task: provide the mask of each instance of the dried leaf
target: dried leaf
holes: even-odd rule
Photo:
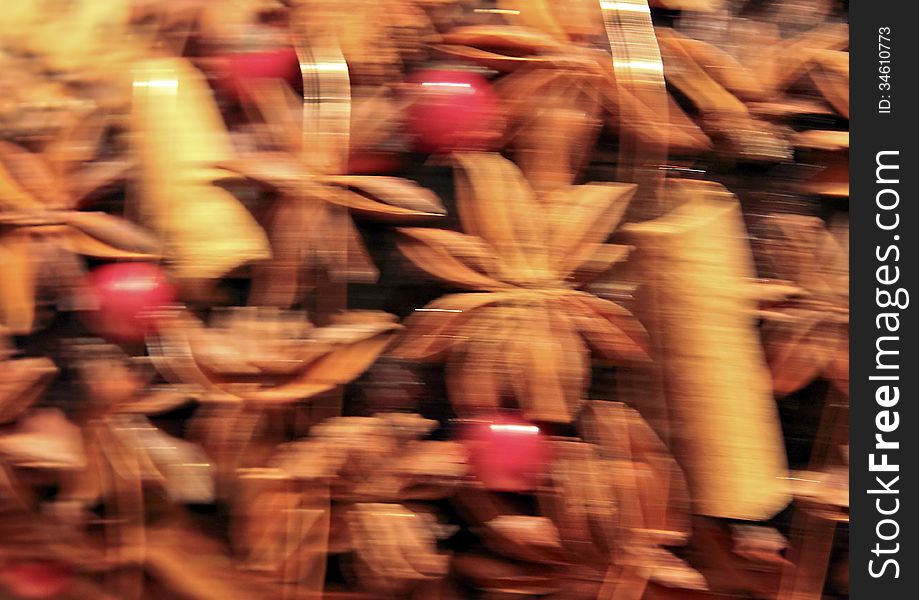
[[[616,303],[585,294],[581,294],[557,301],[564,303],[579,331],[593,350],[605,359],[629,362],[645,362],[650,360],[650,344],[647,333],[631,312]]]
[[[744,100],[749,101],[761,100],[767,98],[766,91],[758,78],[742,64],[725,51],[711,44],[688,37],[671,28],[658,28],[658,34],[667,37],[672,37],[693,60],[702,67],[709,76],[726,89]]]
[[[508,296],[498,292],[492,293],[477,293],[455,294],[442,297],[415,311],[404,321],[405,331],[389,355],[402,360],[438,360],[464,339],[460,334],[460,329],[472,316],[475,310],[498,302]]]
[[[549,310],[545,304],[534,304],[528,307],[518,309],[522,314],[516,318],[522,324],[511,344],[513,360],[521,365],[521,377],[514,379],[518,402],[529,420],[568,423],[575,417],[582,401],[583,388],[587,375],[587,352],[582,340],[561,312]]]
[[[490,555],[462,553],[454,557],[452,563],[453,568],[464,578],[469,580],[479,589],[502,591],[523,595],[543,595],[557,590],[560,584],[554,573],[543,565],[515,562],[499,559]]]
[[[461,327],[458,333],[462,341],[450,353],[447,361],[446,376],[450,401],[459,415],[469,417],[499,409],[505,396],[510,395],[512,383],[516,378],[516,365],[511,354],[511,341],[516,333],[515,323],[507,319],[509,309],[484,307]],[[515,370],[509,371],[514,364]]]
[[[11,360],[0,362],[0,424],[5,424],[14,421],[29,407],[38,399],[51,379],[56,375],[57,369],[53,362],[46,358],[27,358],[18,360]]]
[[[85,457],[79,428],[68,421],[60,411],[53,409],[41,409],[21,419],[15,431],[0,436],[0,453],[9,464],[25,468],[58,470],[81,469],[85,464]]]
[[[0,160],[7,171],[21,187],[22,191],[39,201],[49,208],[65,208],[69,203],[68,195],[61,185],[51,166],[42,155],[31,152],[7,141],[0,141]]]
[[[767,322],[763,328],[763,335],[767,361],[773,374],[773,386],[776,392],[782,395],[786,395],[801,389],[820,375],[827,366],[834,355],[836,337],[828,334],[826,319],[818,314],[814,315],[804,314],[802,319],[784,323]]]
[[[483,524],[483,535],[487,545],[504,555],[519,560],[550,564],[563,562],[565,558],[559,537],[559,533],[552,521],[544,517],[517,515],[502,515]]]
[[[482,66],[493,69],[501,73],[512,72],[522,67],[535,63],[544,63],[550,60],[539,56],[513,56],[462,45],[444,44],[438,44],[432,47],[438,52],[448,56],[466,61],[470,61]]]
[[[397,243],[399,250],[415,264],[429,273],[451,284],[475,290],[493,290],[508,287],[494,277],[498,270],[498,261],[492,248],[483,240],[466,234],[445,230],[417,228],[401,228],[398,230],[401,235]]]
[[[352,509],[349,516],[356,554],[364,569],[358,573],[370,587],[379,589],[404,590],[424,579],[444,576],[447,571],[447,557],[437,553],[435,541],[421,514],[415,513],[398,504],[358,503]]]
[[[546,277],[548,269],[544,240],[546,231],[542,212],[530,188],[517,168],[510,162],[497,155],[478,153],[461,153],[453,156],[458,166],[456,173],[456,196],[460,220],[464,231],[482,238],[493,247],[506,271],[505,277],[527,281]]]
[[[334,202],[340,201],[344,205],[357,211],[367,213],[376,218],[388,218],[403,219],[409,217],[425,218],[439,216],[443,216],[446,212],[440,201],[434,193],[408,180],[394,177],[370,176],[330,176],[323,178],[326,182],[353,190],[367,199],[362,201],[351,201],[336,195],[329,199]]]
[[[510,11],[528,26],[545,33],[560,41],[566,41],[568,37],[567,33],[561,24],[551,2],[547,0],[529,0],[525,3],[518,0],[500,0],[499,5],[502,9]]]
[[[470,46],[513,57],[521,57],[543,53],[551,53],[563,50],[565,45],[535,28],[516,26],[473,25],[454,28],[444,34],[441,39],[443,43],[458,46]]]
[[[0,231],[0,278],[4,282],[0,289],[0,322],[14,334],[26,334],[31,332],[35,318],[35,296],[36,274],[31,255],[30,235],[28,231],[14,231],[8,232]]]
[[[143,229],[123,219],[101,212],[83,212],[71,211],[61,214],[62,220],[71,226],[75,231],[67,240],[74,252],[85,255],[118,258],[159,258],[160,245],[157,239]]]
[[[564,279],[585,261],[591,257],[616,227],[624,214],[637,187],[630,184],[591,184],[572,187],[568,190],[554,193],[544,200],[550,210],[548,219],[553,226],[550,236],[550,262],[560,279]]]

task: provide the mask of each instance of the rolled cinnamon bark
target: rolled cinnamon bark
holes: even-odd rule
[[[708,516],[752,520],[768,519],[790,501],[786,458],[777,411],[771,391],[770,379],[754,321],[755,299],[749,290],[754,268],[738,201],[720,185],[695,181],[670,181],[667,195],[683,202],[663,217],[629,226],[627,231],[638,250],[635,256],[648,289],[658,296],[658,309],[645,324],[651,335],[658,338],[668,398],[673,449],[689,481],[695,512]]]
[[[244,263],[271,258],[270,249],[264,232],[243,204],[230,193],[213,184],[222,174],[215,166],[230,159],[233,154],[230,139],[217,106],[203,75],[184,59],[157,58],[135,64],[134,99],[131,118],[134,148],[139,163],[138,184],[138,212],[143,221],[159,234],[173,263],[173,275],[182,279],[210,279],[222,277]]]

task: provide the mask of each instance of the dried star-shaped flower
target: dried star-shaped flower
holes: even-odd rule
[[[20,148],[5,145],[0,153],[0,278],[5,282],[0,292],[0,322],[16,333],[28,333],[35,327],[35,292],[46,272],[62,271],[60,279],[49,283],[58,289],[77,281],[81,267],[71,255],[80,255],[99,258],[158,258],[159,242],[142,229],[123,219],[105,213],[70,210],[73,198],[53,177],[50,170],[21,168],[22,164],[34,166],[43,164],[38,157]],[[19,162],[18,176],[5,166],[10,162]]]
[[[260,184],[276,192],[278,197],[271,207],[266,224],[275,257],[255,273],[253,300],[255,304],[290,307],[300,299],[299,291],[320,268],[334,274],[346,274],[352,279],[367,281],[375,279],[377,272],[350,217],[335,222],[333,207],[341,207],[369,218],[385,221],[436,217],[443,214],[443,208],[434,194],[409,180],[391,177],[352,176],[337,173],[335,156],[339,149],[313,144],[303,138],[303,103],[288,86],[279,81],[253,86],[252,96],[256,102],[251,111],[264,123],[272,147],[241,154],[235,159],[222,165],[230,171]],[[344,236],[342,244],[336,236]]]
[[[645,101],[617,84],[615,72],[609,54],[596,49],[560,41],[544,31],[518,26],[481,26],[457,27],[442,36],[442,43],[434,46],[439,52],[471,61],[508,74],[497,81],[496,88],[508,109],[510,126],[508,137],[522,169],[538,191],[570,183],[584,166],[599,132],[600,119],[604,119],[614,128],[621,127],[654,147],[669,147],[675,152],[693,154],[711,147],[708,138],[674,102],[670,102],[670,123],[664,123]],[[621,119],[624,111],[630,118]]]
[[[149,350],[158,370],[169,380],[199,387],[205,392],[202,398],[203,405],[190,424],[190,435],[200,440],[218,463],[220,482],[234,481],[239,466],[258,466],[278,441],[265,431],[265,423],[292,413],[298,403],[304,403],[351,381],[367,369],[386,348],[399,326],[386,313],[356,312],[339,315],[329,326],[313,327],[302,313],[288,313],[266,308],[246,307],[217,318],[209,328],[189,314],[180,313],[166,317],[157,335],[150,338]]]
[[[761,314],[765,320],[762,331],[767,360],[772,371],[774,390],[781,395],[793,393],[820,377],[830,380],[838,388],[847,394],[849,383],[848,360],[849,322],[848,267],[847,225],[834,235],[818,218],[795,215],[777,215],[769,219],[770,234],[764,247],[777,276],[798,286],[801,290],[775,302],[765,302]]]
[[[165,316],[159,332],[151,340],[150,351],[158,368],[167,378],[191,385],[197,385],[225,399],[233,398],[265,406],[291,403],[310,398],[349,382],[365,371],[385,349],[399,325],[387,313],[354,311],[337,316],[329,326],[313,327],[304,317],[256,310],[251,308],[235,310],[209,328],[189,314],[181,313]]]
[[[86,470],[67,484],[62,491],[62,498],[89,507],[102,498],[118,500],[117,495],[124,493],[124,486],[112,482],[107,474],[110,469],[122,468],[121,477],[132,475],[137,479],[136,485],[149,484],[160,486],[177,502],[212,502],[214,498],[213,469],[210,460],[196,444],[170,436],[153,425],[145,416],[168,412],[188,402],[197,395],[193,390],[174,387],[150,385],[150,377],[145,378],[129,365],[127,357],[113,347],[104,345],[76,347],[78,354],[78,369],[88,397],[79,416],[87,459]]]
[[[570,186],[556,191],[538,200],[515,164],[495,154],[458,154],[456,184],[459,219],[466,233],[422,228],[400,228],[399,250],[414,263],[449,285],[476,292],[447,295],[418,310],[407,321],[408,333],[395,350],[397,357],[416,361],[446,358],[450,398],[459,413],[468,415],[482,409],[498,409],[506,398],[514,395],[530,419],[569,422],[578,410],[588,374],[588,345],[602,358],[615,361],[647,360],[644,330],[627,308],[580,290],[578,267],[596,259],[608,268],[626,257],[630,248],[603,243],[619,221],[635,189],[633,185],[611,183]]]
[[[381,414],[371,417],[336,417],[316,424],[309,438],[282,446],[271,461],[271,467],[242,478],[248,493],[242,493],[234,539],[248,567],[271,571],[284,567],[291,542],[285,512],[296,505],[315,506],[314,501],[322,496],[319,487],[330,481],[332,503],[327,550],[338,554],[352,554],[360,567],[356,575],[369,590],[405,591],[446,574],[447,558],[436,551],[436,521],[419,508],[406,506],[404,502],[448,497],[466,472],[465,455],[460,443],[420,440],[438,424],[410,414]],[[292,542],[296,545],[319,543],[315,524],[304,539]],[[310,517],[317,524],[320,519],[314,508]]]
[[[61,539],[37,542],[81,549],[82,557],[64,554],[68,561],[78,565],[95,562],[97,568],[133,563],[141,556],[138,551],[143,535],[143,508],[142,485],[162,485],[177,502],[211,502],[213,498],[209,461],[194,444],[167,435],[142,418],[141,414],[167,411],[187,401],[189,395],[154,389],[145,389],[141,380],[127,366],[125,357],[110,346],[79,346],[79,371],[88,396],[68,418],[55,409],[34,409],[19,419],[18,426],[0,435],[0,463],[25,468],[52,480],[58,488],[57,496],[39,513],[30,514],[28,518],[33,535],[38,535],[45,529],[56,531]],[[101,502],[105,505],[107,518],[101,521],[89,510]],[[41,390],[19,388],[23,398],[33,401]],[[37,511],[30,501],[21,505],[24,511]],[[98,535],[99,525],[104,528],[104,536]],[[19,487],[28,492],[26,480]]]

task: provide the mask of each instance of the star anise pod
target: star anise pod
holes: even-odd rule
[[[0,321],[16,333],[29,333],[35,325],[36,289],[45,273],[59,271],[62,266],[69,268],[62,279],[52,283],[65,295],[74,293],[72,287],[79,278],[80,265],[59,253],[101,258],[158,258],[159,242],[143,229],[121,218],[102,212],[87,212],[68,209],[74,199],[39,156],[10,144],[0,143],[0,255],[0,275],[5,283],[0,293]]]
[[[848,362],[849,320],[847,223],[838,231],[829,230],[819,218],[796,215],[775,215],[767,219],[764,250],[776,277],[798,286],[799,292],[787,295],[784,299],[765,303],[760,313],[764,320],[762,334],[768,363],[772,371],[774,390],[781,395],[787,395],[802,388],[817,378],[824,378],[848,395],[849,377]]]
[[[63,496],[67,501],[78,501],[86,506],[93,506],[99,498],[111,495],[104,473],[108,462],[121,453],[120,461],[136,461],[136,475],[143,484],[161,486],[176,502],[207,503],[214,500],[212,461],[194,444],[171,436],[155,427],[145,416],[168,412],[183,405],[200,396],[200,390],[152,383],[152,373],[143,373],[131,365],[127,357],[110,345],[78,345],[74,348],[79,372],[88,397],[78,416],[89,463],[86,472],[73,480]]]
[[[35,408],[23,415],[13,427],[5,428],[0,438],[0,537],[0,556],[27,560],[31,557],[41,560],[56,560],[73,565],[99,569],[106,561],[98,546],[90,547],[84,536],[48,510],[36,488],[51,485],[59,485],[69,472],[81,469],[85,464],[85,454],[82,447],[79,428],[67,419],[60,410]]]
[[[406,322],[407,333],[395,350],[396,357],[413,360],[446,360],[450,399],[460,416],[500,407],[506,398],[515,397],[530,419],[568,423],[577,413],[588,376],[588,344],[602,359],[625,362],[647,360],[645,331],[626,308],[579,289],[578,267],[597,258],[606,268],[626,258],[630,248],[604,243],[624,213],[635,187],[627,184],[593,184],[561,188],[539,199],[513,163],[495,154],[457,154],[456,191],[459,219],[466,233],[426,228],[400,228],[399,250],[415,264],[448,285],[474,292],[446,295],[414,313]]]
[[[223,319],[215,318],[213,326],[208,327],[191,315],[181,311],[163,317],[163,325],[150,341],[150,351],[156,366],[168,379],[181,383],[200,386],[223,397],[267,405],[292,403],[309,398],[351,381],[369,367],[386,346],[399,326],[389,314],[355,311],[336,316],[329,326],[313,327],[304,317],[247,308],[235,310]]]
[[[753,115],[773,121],[811,115],[827,118],[835,114],[848,118],[848,98],[840,97],[844,79],[848,78],[847,64],[848,28],[846,24],[825,20],[796,33],[783,35],[781,29],[786,23],[780,19],[768,19],[760,17],[729,19],[722,35],[712,37],[708,43],[685,36],[680,36],[684,46],[708,75],[745,102]],[[750,74],[757,87],[735,88],[731,82],[738,73]],[[728,67],[732,64],[740,64],[743,70]]]
[[[463,448],[455,442],[424,441],[417,439],[428,434],[437,423],[409,414],[380,414],[373,417],[336,417],[317,424],[306,439],[281,446],[267,470],[243,476],[242,483],[248,486],[239,503],[234,539],[247,567],[280,574],[301,541],[296,541],[292,552],[284,548],[290,544],[285,508],[307,502],[321,483],[329,482],[332,502],[327,552],[355,556],[358,568],[356,574],[365,589],[406,592],[446,574],[447,560],[436,548],[436,523],[428,514],[408,504],[415,500],[447,497],[466,472]],[[312,532],[303,541],[308,542],[314,537]],[[300,482],[300,488],[290,482]]]
[[[254,304],[290,307],[301,299],[301,290],[321,270],[363,281],[376,279],[377,271],[363,246],[362,238],[348,215],[336,220],[336,206],[360,215],[383,222],[435,217],[443,214],[443,209],[436,195],[408,180],[393,177],[355,176],[339,173],[332,157],[336,150],[303,139],[303,101],[282,81],[252,87],[254,117],[263,123],[271,145],[254,152],[240,152],[236,158],[220,164],[231,172],[274,191],[276,195],[265,220],[275,258],[256,270],[252,299]]]
[[[521,26],[474,25],[456,28],[444,34],[434,48],[442,53],[474,62],[508,75],[497,80],[496,88],[505,102],[509,115],[508,142],[515,150],[522,169],[540,191],[559,185],[569,184],[584,166],[598,134],[600,119],[605,120],[614,129],[623,128],[651,145],[670,148],[673,152],[693,155],[710,147],[709,139],[676,104],[670,101],[670,123],[663,123],[646,101],[617,85],[615,71],[609,54],[597,49],[562,41],[543,31]]]
[[[787,132],[776,126],[752,116],[745,100],[760,100],[764,98],[764,86],[757,76],[728,54],[711,45],[685,36],[672,29],[660,27],[656,30],[663,60],[665,80],[687,98],[699,116],[702,129],[716,141],[722,141],[723,149],[739,159],[757,161],[788,161],[791,157],[791,148],[787,139]]]
[[[139,415],[167,411],[187,401],[190,394],[145,387],[143,379],[127,367],[125,357],[110,346],[81,346],[77,347],[79,368],[87,396],[85,402],[68,416],[55,409],[33,409],[20,418],[16,426],[0,435],[0,468],[12,467],[16,469],[9,482],[23,495],[20,510],[30,513],[31,533],[22,531],[48,552],[78,566],[85,564],[96,571],[114,567],[139,566],[143,541],[144,486],[161,487],[177,502],[210,502],[213,498],[209,461],[196,446],[161,432]],[[34,485],[55,485],[59,491],[53,500],[42,500],[29,489]],[[90,511],[101,503],[106,507],[107,519],[100,520]],[[33,389],[19,387],[24,400],[34,400],[37,394]],[[45,530],[56,531],[57,540],[40,540]],[[83,553],[65,552],[67,544]],[[100,525],[105,534],[99,537]]]
[[[286,313],[251,307],[235,310],[221,318],[214,318],[210,327],[182,311],[165,317],[158,334],[150,338],[148,346],[155,366],[168,381],[194,386],[202,391],[202,405],[189,426],[190,435],[201,442],[217,463],[219,489],[228,491],[239,467],[260,466],[282,440],[270,426],[290,416],[297,408],[353,380],[366,370],[386,348],[399,326],[385,313],[348,313],[337,316],[329,326],[313,327],[301,313]]]

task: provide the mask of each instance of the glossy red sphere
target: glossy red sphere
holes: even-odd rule
[[[415,139],[417,150],[430,153],[446,153],[462,150],[495,150],[503,133],[503,122],[500,100],[487,80],[477,73],[454,70],[424,70],[411,73],[407,79],[407,88],[411,101],[408,116],[408,126]]]
[[[161,269],[154,264],[139,262],[110,263],[93,270],[88,277],[88,289],[96,308],[86,315],[87,326],[98,335],[111,341],[122,342],[141,342],[155,324],[153,314],[156,309],[172,303],[176,296],[175,288],[169,283]]]
[[[489,420],[472,422],[465,425],[463,438],[473,472],[486,488],[493,491],[514,492],[528,492],[538,487],[551,460],[551,455],[548,440],[538,426],[510,416],[500,416]]]
[[[216,63],[216,81],[219,87],[227,94],[236,99],[245,97],[245,84],[247,80],[260,79],[279,79],[287,81],[296,87],[300,85],[300,71],[298,58],[294,49],[290,47],[269,50],[232,53],[224,55]]]
[[[72,580],[72,572],[69,566],[61,563],[49,561],[22,561],[8,564],[0,569],[0,583],[8,590],[20,598],[40,599],[53,598],[57,597],[69,588]]]

